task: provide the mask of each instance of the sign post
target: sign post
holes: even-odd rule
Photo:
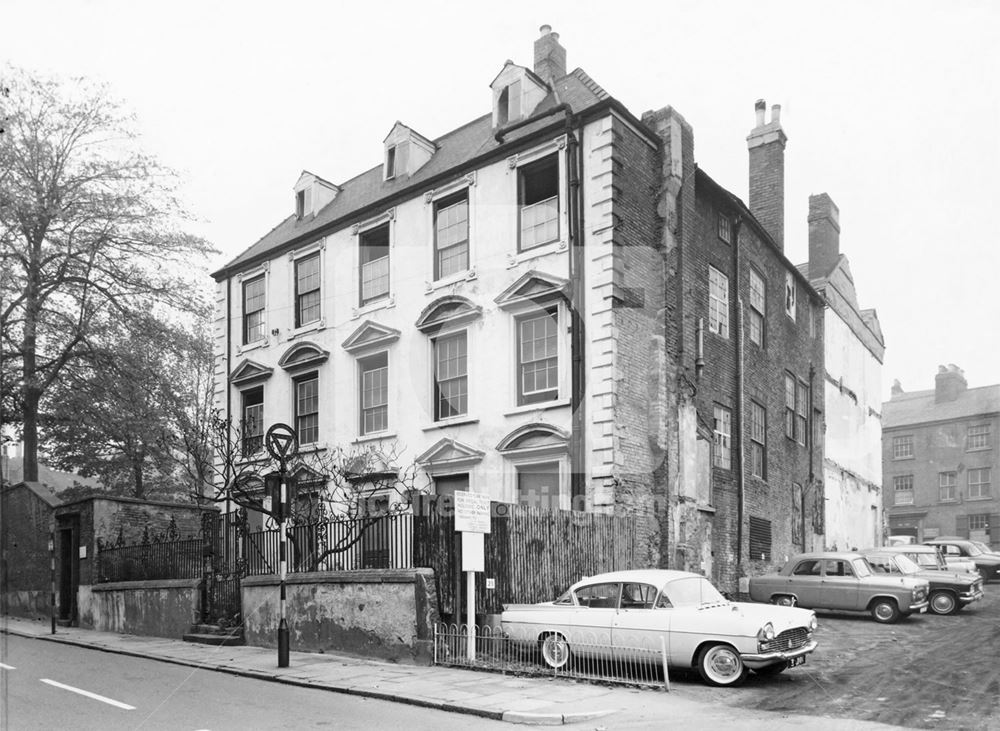
[[[277,505],[272,505],[272,511],[277,514],[279,529],[279,608],[278,647],[278,668],[285,668],[289,666],[289,632],[286,615],[287,548],[286,521],[288,510],[288,489],[287,460],[297,454],[298,448],[297,435],[291,427],[285,424],[279,423],[271,426],[265,436],[265,445],[268,452],[279,464],[280,488]]]
[[[484,551],[484,534],[490,532],[490,499],[488,495],[463,491],[459,491],[454,493],[455,503],[455,529],[462,533],[462,569],[466,574],[467,658],[475,661],[475,572],[485,570]]]

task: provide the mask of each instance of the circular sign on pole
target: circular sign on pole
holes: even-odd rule
[[[281,423],[273,424],[267,431],[264,440],[266,449],[273,459],[283,462],[296,455],[298,451],[298,440],[295,431],[288,425]]]

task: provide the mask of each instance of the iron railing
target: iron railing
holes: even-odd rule
[[[434,631],[434,664],[473,668],[525,675],[544,675],[552,677],[657,687],[669,689],[669,673],[667,669],[665,641],[660,637],[628,635],[612,644],[611,639],[583,630],[544,633],[544,638],[529,632],[511,635],[497,627],[473,626],[474,649],[471,653],[468,625],[437,624]]]
[[[200,539],[183,540],[101,549],[97,555],[97,583],[150,580],[198,578],[202,576],[204,541]]]
[[[325,522],[292,526],[288,528],[288,561],[287,568],[290,573],[314,571],[346,571],[364,569],[398,569],[413,568],[413,516],[409,514],[389,514],[375,517],[333,520]],[[245,556],[248,575],[272,574],[278,572],[279,542],[278,529],[250,532],[246,540]]]

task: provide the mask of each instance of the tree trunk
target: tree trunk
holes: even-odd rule
[[[134,494],[137,499],[144,499],[143,468],[143,457],[141,456],[132,459],[132,463],[134,479]]]
[[[29,265],[27,274],[23,347],[23,378],[22,437],[24,446],[23,461],[23,481],[38,481],[38,411],[41,394],[41,389],[38,380],[36,351],[37,345],[37,323],[40,304],[40,243],[33,241],[29,248]]]
[[[23,481],[38,481],[38,407],[40,399],[40,389],[29,387],[27,381],[23,388],[22,430],[23,448]]]

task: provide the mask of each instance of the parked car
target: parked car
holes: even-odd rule
[[[750,597],[755,601],[828,610],[867,612],[879,623],[892,623],[915,612],[925,612],[928,604],[929,581],[903,576],[874,575],[863,556],[853,552],[815,552],[796,556],[788,560],[779,573],[749,578]]]
[[[1000,555],[1000,551],[991,547],[987,544],[983,542],[971,539],[966,539],[959,536],[937,536],[932,540],[958,540],[967,541],[980,549],[983,553],[996,555]]]
[[[973,542],[967,539],[937,538],[924,541],[925,545],[937,546],[941,549],[947,562],[951,563],[955,560],[970,560],[974,562],[982,577],[984,582],[1000,579],[1000,555],[984,552]]]
[[[940,571],[963,574],[975,574],[978,578],[979,574],[978,568],[971,560],[956,559],[950,563],[946,561],[942,552],[938,547],[921,544],[910,544],[912,545],[884,546],[876,550],[899,553],[907,556],[923,570]]]
[[[891,535],[886,538],[887,545],[895,546],[899,545],[916,544],[916,538],[911,535]]]
[[[814,612],[792,607],[769,607],[728,601],[704,576],[676,570],[638,570],[601,574],[578,581],[553,602],[506,606],[501,618],[503,631],[511,641],[524,647],[538,648],[545,663],[556,670],[567,665],[573,656],[619,659],[635,658],[637,649],[646,651],[646,657],[660,663],[661,649],[665,644],[668,665],[677,668],[696,668],[704,681],[712,685],[731,686],[743,681],[751,669],[760,674],[773,674],[804,663],[807,655],[816,649],[813,633],[818,624]]]
[[[983,594],[981,577],[944,571],[923,569],[902,552],[880,549],[870,549],[862,552],[875,574],[902,575],[929,581],[928,608],[930,612],[943,615],[952,614],[967,605],[981,599]]]

